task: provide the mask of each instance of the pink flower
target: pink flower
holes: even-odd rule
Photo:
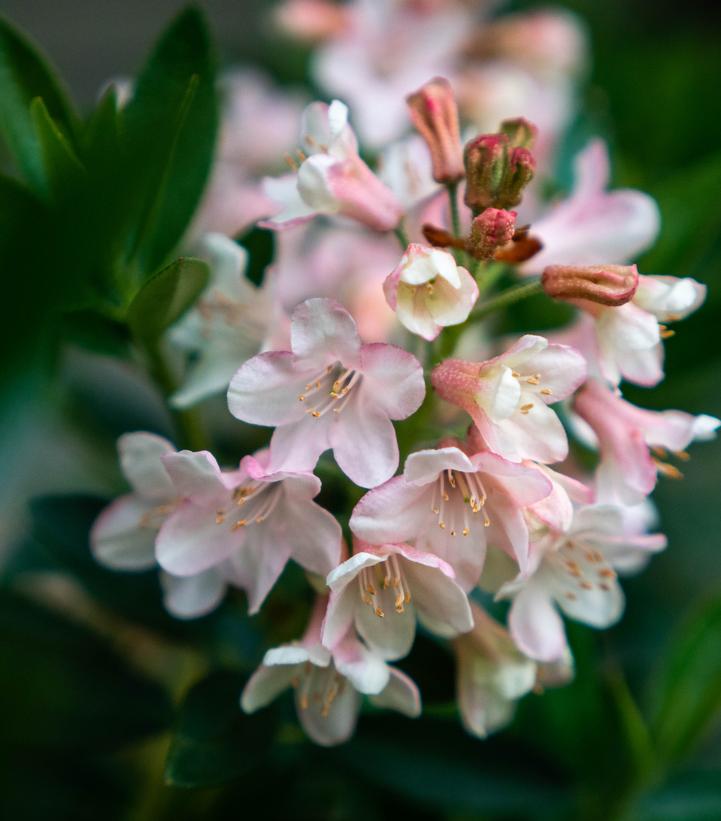
[[[266,653],[262,665],[249,679],[240,698],[244,712],[251,713],[267,705],[288,687],[294,686],[297,716],[308,736],[322,746],[332,746],[347,741],[354,731],[361,705],[362,695],[367,695],[375,706],[393,709],[409,717],[417,717],[420,713],[420,697],[415,684],[400,671],[390,667],[350,633],[343,637],[331,651],[321,645],[321,624],[326,604],[326,597],[318,597],[306,633],[300,641],[273,648]]]
[[[226,389],[239,364],[261,350],[272,328],[282,327],[282,317],[276,315],[269,287],[257,288],[243,275],[248,254],[236,242],[221,234],[206,234],[194,247],[195,254],[209,262],[210,270],[209,283],[195,305],[171,330],[170,339],[178,347],[195,355],[181,387],[170,400],[175,407],[186,407]]]
[[[161,527],[157,541],[157,558],[162,567],[177,576],[190,576],[222,565],[227,567],[234,583],[246,591],[250,614],[256,613],[291,557],[311,573],[326,575],[340,561],[341,531],[333,516],[311,500],[320,492],[320,481],[311,473],[271,472],[267,467],[267,454],[261,453],[259,458],[248,456],[241,461],[240,469],[231,473],[222,473],[211,453],[182,451],[164,456],[163,462],[177,494],[183,499]]]
[[[481,452],[468,455],[455,444],[442,448],[419,451],[410,455],[406,462],[404,473],[365,495],[356,506],[349,524],[357,537],[372,544],[413,542],[417,550],[427,551],[441,558],[454,569],[458,583],[465,590],[469,590],[477,583],[484,564],[487,540],[504,549],[523,567],[528,557],[528,532],[522,509],[545,497],[551,490],[551,484],[538,470],[510,462],[490,452]]]
[[[377,231],[390,231],[397,225],[403,213],[402,207],[394,195],[371,170],[359,156],[356,138],[348,123],[348,108],[336,99],[330,106],[317,101],[306,108],[302,120],[300,163],[296,173],[279,178],[268,178],[265,182],[266,194],[281,205],[281,211],[263,224],[278,229],[307,221],[317,214],[336,214],[353,219]]]
[[[561,609],[567,616],[597,628],[608,627],[620,618],[624,605],[623,593],[617,579],[616,568],[624,567],[631,557],[661,550],[667,545],[664,535],[624,534],[624,521],[621,509],[606,505],[583,507],[576,512],[573,523],[568,532],[551,534],[543,551],[536,553],[536,565],[501,587],[497,597],[513,599],[509,617],[510,632],[519,649],[528,656],[539,661],[552,662],[563,658],[568,652],[563,622],[556,608]]]
[[[503,354],[481,363],[449,359],[436,366],[431,377],[433,386],[441,397],[465,410],[471,417],[490,449],[506,458],[515,460],[530,459],[544,463],[560,462],[566,457],[568,448],[566,435],[560,420],[548,406],[567,397],[581,385],[586,376],[585,362],[579,353],[565,345],[550,344],[541,336],[525,335]]]
[[[699,307],[705,298],[706,287],[690,278],[660,277],[639,275],[637,289],[630,303],[617,307],[607,307],[584,301],[578,303],[587,315],[582,317],[566,331],[555,337],[575,345],[580,349],[595,372],[613,385],[617,385],[622,379],[644,386],[655,386],[663,377],[663,350],[662,339],[673,334],[661,322],[677,321],[684,318]]]
[[[532,225],[532,233],[543,243],[543,249],[522,266],[522,273],[539,275],[548,265],[587,265],[624,263],[633,258],[651,245],[658,233],[660,220],[657,206],[651,197],[638,191],[624,189],[606,192],[609,179],[609,164],[607,151],[603,141],[594,140],[577,156],[575,163],[576,177],[574,189],[569,198],[560,202]]]
[[[590,380],[577,396],[574,405],[575,410],[590,427],[597,438],[601,456],[597,477],[600,492],[604,493],[606,498],[615,499],[624,504],[638,503],[654,489],[659,471],[677,479],[681,475],[677,468],[663,461],[667,452],[676,453],[685,458],[685,449],[691,442],[711,439],[720,422],[713,417],[705,415],[696,416],[676,410],[652,411],[636,407],[596,380]]]
[[[407,248],[398,266],[387,277],[383,286],[388,304],[396,313],[399,320],[407,329],[429,341],[435,339],[444,327],[464,323],[478,297],[478,288],[474,279],[466,269],[457,265],[453,255],[443,250],[412,243]]]
[[[94,556],[99,563],[113,570],[138,571],[156,567],[155,545],[158,532],[162,525],[178,506],[180,499],[164,467],[163,458],[175,452],[170,442],[154,434],[140,432],[121,435],[118,445],[122,471],[132,488],[132,492],[115,500],[100,515],[94,524],[90,534],[91,548]],[[219,604],[225,592],[227,579],[223,566],[209,569],[181,578],[162,572],[161,577],[165,606],[171,614],[179,618],[193,618],[207,614]]]
[[[354,555],[328,574],[327,583],[331,591],[322,634],[323,645],[332,649],[354,625],[360,635],[373,652],[388,660],[398,659],[408,654],[413,644],[417,619],[432,632],[445,637],[451,637],[470,630],[474,624],[466,595],[456,582],[453,570],[445,561],[429,553],[416,550],[405,544],[370,545],[357,541]]]
[[[463,724],[468,732],[482,738],[506,725],[512,717],[516,702],[534,688],[537,676],[537,665],[518,650],[508,632],[476,604],[471,604],[475,624],[473,630],[455,639],[453,643],[457,661],[456,687],[458,703]]]
[[[398,447],[391,419],[403,419],[413,413],[423,401],[425,386],[421,366],[413,356],[397,347],[383,344],[361,344],[353,318],[341,305],[326,299],[309,299],[295,310],[291,324],[291,351],[277,351],[258,355],[244,364],[232,379],[228,395],[229,408],[232,414],[243,421],[276,427],[271,442],[272,464],[291,470],[312,470],[322,452],[331,448],[340,467],[352,481],[361,486],[372,487],[388,479],[398,466]]]

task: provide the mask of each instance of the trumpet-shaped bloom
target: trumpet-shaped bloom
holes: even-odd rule
[[[289,687],[294,687],[296,708],[303,729],[315,742],[324,746],[333,746],[347,741],[355,729],[363,695],[367,695],[375,706],[393,709],[409,717],[417,717],[420,713],[420,697],[415,684],[401,672],[389,666],[349,632],[330,651],[321,644],[321,624],[326,604],[326,597],[319,597],[304,637],[300,641],[270,649],[265,655],[262,665],[249,679],[240,698],[244,712],[252,713],[268,704]]]
[[[576,398],[574,409],[590,427],[597,439],[602,458],[596,475],[599,491],[607,499],[617,500],[623,504],[638,504],[654,489],[659,472],[674,478],[680,478],[681,474],[676,467],[664,461],[667,451],[686,459],[685,449],[693,442],[711,439],[720,423],[716,418],[705,415],[695,416],[681,411],[669,410],[660,412],[639,408],[628,402],[596,380],[590,380]]]
[[[375,230],[382,231],[392,230],[398,223],[404,210],[394,195],[359,156],[356,138],[348,123],[348,108],[336,99],[329,105],[318,102],[307,107],[302,119],[300,162],[295,173],[279,178],[266,178],[265,193],[280,205],[280,212],[264,223],[271,228],[288,227],[308,220],[317,214],[336,214],[354,219]]]
[[[478,286],[468,271],[457,264],[452,254],[442,250],[412,243],[407,248],[399,264],[384,282],[384,290],[388,304],[396,313],[399,320],[407,329],[429,341],[435,339],[445,326],[456,325],[465,321],[478,297]]]
[[[616,568],[625,568],[637,555],[656,552],[666,547],[665,537],[659,534],[647,535],[624,532],[624,517],[621,509],[606,504],[581,508],[576,512],[572,526],[564,533],[551,533],[545,540],[544,549],[533,553],[535,566],[501,587],[497,597],[514,599],[508,616],[511,635],[522,652],[537,661],[552,662],[565,658],[568,650],[563,623],[557,608],[571,618],[597,628],[608,627],[620,618],[624,605],[623,593],[618,582]]]
[[[295,310],[291,324],[291,351],[278,351],[261,354],[246,362],[234,376],[227,396],[231,414],[244,421],[277,427],[271,441],[271,458],[274,465],[289,470],[312,470],[322,452],[332,447],[336,461],[349,478],[360,486],[373,487],[389,478],[398,466],[398,447],[391,419],[404,419],[421,405],[425,391],[422,369],[415,357],[397,347],[384,344],[361,344],[354,320],[342,306],[328,299],[309,299]]]
[[[354,509],[350,523],[351,529],[361,539],[372,544],[413,542],[416,548],[435,554],[453,567],[459,586],[468,591],[476,584],[483,569],[487,542],[491,541],[504,549],[523,567],[528,559],[528,532],[522,509],[545,497],[551,490],[551,483],[540,471],[508,461],[490,452],[475,453],[469,456],[457,445],[420,451],[410,455],[406,462],[404,473],[365,495]]]
[[[163,456],[163,462],[181,502],[163,524],[157,538],[157,558],[162,567],[176,576],[191,576],[224,565],[235,584],[246,591],[250,613],[256,613],[291,557],[311,573],[326,575],[340,560],[341,530],[332,515],[311,500],[320,492],[320,481],[310,473],[271,472],[267,468],[267,454],[244,457],[237,472],[223,473],[211,453],[183,451]]]
[[[156,567],[155,543],[159,529],[177,507],[180,500],[163,464],[163,457],[175,452],[172,444],[160,436],[143,432],[121,435],[118,446],[122,471],[132,488],[132,492],[119,498],[105,508],[94,524],[90,536],[92,553],[99,563],[113,570],[138,571]],[[160,573],[165,605],[171,614],[179,618],[190,618],[202,616],[213,610],[221,601],[225,592],[227,580],[224,567],[220,566],[182,578],[166,573]]]
[[[525,335],[503,354],[481,363],[449,359],[436,366],[432,374],[433,386],[441,397],[465,410],[471,417],[489,448],[494,452],[512,460],[530,459],[544,463],[560,462],[567,456],[568,444],[562,424],[549,405],[566,398],[581,385],[587,375],[584,358],[574,349],[564,345],[550,344],[541,336]]]
[[[454,646],[457,663],[456,685],[458,702],[463,724],[467,731],[482,738],[506,725],[512,718],[516,702],[533,689],[537,678],[537,664],[520,652],[508,632],[474,603],[472,607],[474,623],[473,630],[455,639]]]
[[[259,351],[269,333],[268,329],[276,318],[268,289],[259,289],[243,276],[248,253],[229,238],[221,234],[206,234],[197,245],[197,254],[209,262],[211,274],[210,282],[196,304],[173,329],[171,339],[177,346],[197,356],[190,366],[183,385],[172,397],[172,403],[177,407],[186,407],[209,396],[227,389],[230,380],[240,364]]]
[[[430,630],[444,637],[451,637],[472,629],[473,622],[467,596],[455,580],[454,570],[444,561],[433,554],[416,550],[405,544],[370,545],[359,542],[354,555],[328,574],[327,583],[331,591],[322,634],[323,644],[331,649],[354,626],[369,647],[383,658],[390,660],[401,658],[409,652],[414,641],[417,618]]]
[[[602,141],[594,140],[575,158],[575,187],[568,199],[562,201],[533,223],[532,232],[543,244],[543,249],[522,266],[522,273],[539,275],[548,265],[586,265],[626,263],[650,246],[658,234],[660,223],[658,207],[651,197],[639,191],[622,189],[606,191],[610,175],[607,149]]]

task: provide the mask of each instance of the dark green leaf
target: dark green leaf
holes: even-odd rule
[[[690,618],[672,640],[659,669],[652,678],[651,702],[653,707],[651,727],[656,743],[657,753],[661,762],[666,765],[676,762],[692,751],[696,746],[721,720],[721,596],[707,603]]]
[[[166,762],[165,779],[168,784],[179,787],[193,788],[218,784],[237,778],[262,765],[274,739],[275,715],[272,706],[249,716],[241,711],[239,700],[244,681],[243,676],[230,672],[217,672],[210,675],[190,690],[182,707]]]
[[[68,199],[70,194],[77,189],[85,174],[84,169],[67,138],[53,120],[41,98],[35,98],[30,105],[31,116],[37,139],[44,176],[44,193],[55,199]]]
[[[275,253],[275,232],[255,226],[236,240],[248,253],[248,259],[245,272],[248,279],[256,285],[262,284],[265,271],[273,261]]]
[[[126,664],[100,637],[57,613],[45,609],[7,591],[0,592],[0,663],[5,673],[0,679],[0,700],[13,708],[6,711],[3,721],[3,733],[6,743],[20,747],[109,750],[163,730],[168,724],[171,712],[167,695],[158,685],[143,678]]]
[[[37,134],[30,112],[31,100],[41,96],[51,117],[69,134],[74,132],[75,117],[64,91],[45,60],[30,42],[5,19],[0,18],[0,129],[17,164],[34,191],[43,192],[45,188],[45,170]]]
[[[707,771],[687,772],[675,777],[668,783],[643,798],[634,809],[633,821],[717,821],[721,816],[721,773],[716,769]]]
[[[62,328],[63,339],[94,352],[112,356],[123,357],[127,356],[129,349],[129,336],[127,327],[123,324],[90,311],[78,311],[68,313],[63,317]]]
[[[218,101],[215,86],[215,60],[205,22],[197,8],[190,8],[180,14],[161,37],[137,80],[133,96],[122,112],[124,142],[128,150],[129,170],[138,183],[136,205],[141,216],[130,257],[140,259],[142,270],[151,270],[161,264],[178,243],[197,206],[211,167],[218,123]]]
[[[133,334],[139,340],[151,343],[157,340],[167,328],[180,318],[185,311],[192,305],[206,286],[209,274],[208,264],[198,259],[190,258],[179,258],[156,274],[142,287],[133,300],[128,310],[127,319]]]

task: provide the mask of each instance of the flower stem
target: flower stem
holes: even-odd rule
[[[176,380],[162,349],[160,341],[147,341],[141,346],[145,355],[149,372],[163,396],[173,421],[179,445],[195,451],[207,449],[207,438],[198,411],[194,409],[176,409],[169,405],[168,398],[174,393],[177,388]]]
[[[519,301],[542,292],[542,288],[540,279],[536,279],[531,282],[521,284],[508,289],[478,306],[469,317],[468,322],[472,323],[480,321],[501,308],[505,308]]]
[[[451,229],[454,236],[459,237],[461,236],[461,228],[457,194],[458,190],[458,182],[447,183],[447,189],[449,198],[449,202],[451,223]]]
[[[409,239],[406,233],[405,228],[403,222],[401,222],[393,229],[395,234],[398,239],[401,246],[404,251],[407,247],[409,243]]]

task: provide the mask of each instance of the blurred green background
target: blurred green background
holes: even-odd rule
[[[59,360],[60,380],[47,383],[48,359],[18,357],[17,345],[44,335],[43,295],[61,288],[52,265],[38,273],[31,290],[16,281],[24,267],[3,258],[8,374],[0,415],[6,435],[0,444],[6,476],[1,492],[5,569],[0,597],[0,693],[5,715],[0,725],[0,816],[9,819],[220,819],[241,817],[331,819],[505,819],[626,817],[646,821],[696,821],[721,818],[721,542],[718,523],[721,441],[695,448],[684,482],[662,482],[654,496],[670,546],[640,577],[625,581],[628,604],[623,623],[602,635],[570,627],[579,672],[572,686],[525,700],[511,729],[485,742],[473,740],[445,715],[452,692],[452,670],[443,650],[423,638],[404,667],[417,678],[429,713],[418,723],[383,714],[365,715],[354,741],[327,752],[303,741],[287,701],[274,713],[244,719],[236,708],[239,686],[263,654],[257,632],[229,605],[211,620],[182,625],[163,615],[153,577],[117,576],[94,566],[87,552],[87,527],[103,503],[83,496],[71,504],[37,500],[28,514],[27,498],[60,491],[111,495],[123,488],[114,467],[114,439],[123,430],[166,426],[161,407],[150,392],[128,399],[122,369],[108,370],[77,351]],[[583,90],[584,111],[568,138],[570,144],[598,132],[610,141],[615,184],[648,190],[660,204],[664,224],[658,244],[638,262],[641,272],[695,277],[709,284],[708,303],[667,342],[667,380],[658,389],[626,391],[641,405],[721,415],[721,9],[707,4],[610,0],[555,3],[573,10],[588,24],[593,70]],[[3,0],[2,12],[31,35],[54,61],[81,105],[92,103],[104,80],[136,70],[153,39],[182,4],[177,2]],[[285,83],[303,66],[302,53],[274,51],[261,23],[267,3],[221,0],[204,3],[225,63],[258,61]],[[286,640],[295,634],[299,618],[291,600],[304,582],[291,574],[260,620],[272,638]],[[201,647],[219,671],[191,694],[179,716],[175,706],[203,670]],[[81,597],[54,576],[58,568],[81,579]],[[25,595],[28,578],[45,599]],[[503,6],[524,9],[542,5],[528,2]],[[177,680],[174,693],[160,684]]]

